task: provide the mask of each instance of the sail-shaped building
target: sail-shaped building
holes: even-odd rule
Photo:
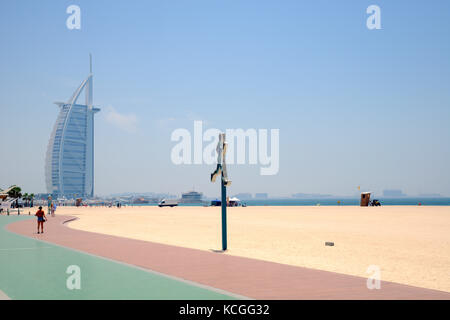
[[[82,83],[67,102],[56,102],[59,108],[59,113],[51,134],[46,155],[46,166],[45,168],[47,191],[55,197],[75,198],[80,197],[92,197],[94,194],[94,114],[101,110],[93,106],[93,85],[92,62],[91,62],[89,75]],[[79,98],[84,90],[85,98],[84,104],[77,103]]]

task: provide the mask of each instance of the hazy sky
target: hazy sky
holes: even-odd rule
[[[44,163],[47,143],[58,112],[54,101],[67,101],[89,72],[89,53],[93,53],[94,103],[103,110],[96,115],[95,140],[95,193],[101,195],[119,192],[167,192],[178,194],[193,188],[211,196],[219,195],[220,185],[208,182],[213,165],[176,165],[171,162],[171,132],[180,127],[193,132],[194,120],[202,120],[205,128],[280,129],[280,165],[278,175],[260,176],[259,165],[229,165],[229,174],[233,183],[229,192],[267,192],[273,196],[283,196],[298,192],[351,195],[357,192],[357,186],[378,194],[384,189],[402,189],[406,194],[435,193],[450,196],[450,18],[450,1],[293,1],[257,0],[74,1],[40,1],[6,0],[0,2],[0,108],[1,112],[0,135],[2,139],[0,175],[0,187],[18,184],[27,192],[45,192]],[[368,30],[366,9],[371,3],[381,7],[381,30]],[[76,3],[81,9],[81,30],[68,30],[66,7]]]

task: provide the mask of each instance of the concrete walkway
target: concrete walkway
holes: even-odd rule
[[[450,293],[404,285],[390,282],[381,282],[381,290],[371,290],[367,289],[365,278],[287,265],[211,252],[210,252],[106,235],[82,231],[69,228],[62,223],[69,221],[74,217],[58,216],[50,219],[46,224],[46,233],[42,235],[33,234],[35,227],[35,221],[26,220],[8,225],[8,230],[20,234],[84,252],[133,265],[160,273],[229,292],[242,296],[258,299],[450,299]]]

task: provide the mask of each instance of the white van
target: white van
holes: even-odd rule
[[[178,205],[178,200],[174,199],[167,199],[169,200],[164,199],[160,201],[158,205],[159,207],[163,207],[168,206],[173,207]]]

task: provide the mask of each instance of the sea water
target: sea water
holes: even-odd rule
[[[361,200],[357,198],[329,198],[307,199],[294,199],[290,198],[282,199],[283,198],[277,199],[263,199],[241,200],[242,203],[248,206],[314,206],[318,205],[325,206],[359,206]],[[376,199],[380,201],[381,205],[420,205],[418,204],[429,206],[450,206],[450,198],[442,197],[436,198],[416,197],[388,198],[376,197],[372,199]],[[211,201],[205,201],[205,204],[179,204],[179,206],[200,206],[209,205]],[[152,203],[150,204],[136,204],[133,206],[155,206],[158,204]]]

